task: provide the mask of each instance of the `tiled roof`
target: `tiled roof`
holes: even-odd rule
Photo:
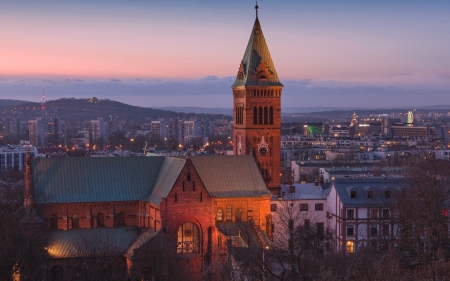
[[[198,156],[192,158],[192,162],[196,170],[200,176],[210,196],[219,198],[234,197],[258,197],[262,195],[271,195],[260,173],[252,156]]]
[[[384,178],[373,178],[371,179],[337,179],[333,181],[333,185],[341,201],[345,207],[383,206],[387,204],[389,200],[393,200],[396,198],[384,198],[384,190],[397,190],[403,186],[404,186],[404,182],[400,179]],[[368,198],[368,191],[370,190],[374,191],[374,198]],[[356,190],[356,198],[351,198],[351,191]]]
[[[129,247],[126,252],[125,255],[127,258],[131,259],[134,253],[134,249],[135,250],[139,248],[144,244],[151,240],[151,239],[160,231],[156,232],[152,229],[150,228],[140,234]]]
[[[245,52],[242,61],[244,65],[244,76],[242,80],[237,76],[235,81],[232,87],[247,86],[283,86],[280,82],[273,62],[267,45],[263,34],[259,20],[256,18],[248,44]],[[266,65],[271,73],[270,78],[262,80],[258,79],[253,75],[262,60],[263,60]]]
[[[50,240],[47,249],[49,256],[53,258],[70,258],[92,256],[100,256],[123,255],[140,233],[140,229],[133,227],[122,227],[118,228],[73,229],[66,231],[59,230],[50,232]]]
[[[58,158],[36,158],[32,160],[31,168],[33,180],[33,192],[34,200],[39,203],[99,202],[149,200],[159,204],[160,195],[167,194],[172,186],[171,181],[175,181],[185,162],[171,158],[159,156],[160,157],[131,157],[109,158],[76,158],[72,157]]]

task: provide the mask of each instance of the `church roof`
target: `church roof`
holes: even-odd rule
[[[280,82],[262,31],[260,23],[258,18],[256,18],[250,37],[247,47],[244,54],[238,74],[232,88],[243,86],[283,86]]]
[[[185,159],[177,159],[169,157],[159,156],[155,157],[80,158],[69,157],[65,158],[37,158],[33,159],[31,167],[33,182],[33,198],[38,203],[66,203],[89,202],[136,201],[147,201],[158,204],[162,197],[166,197],[174,183],[185,163]]]
[[[49,233],[49,243],[47,247],[49,256],[53,258],[70,258],[94,256],[100,256],[123,255],[142,235],[147,238],[149,231],[144,232],[142,233],[137,227],[117,227],[115,228],[104,228],[82,229],[73,229],[66,231],[53,231]]]
[[[264,181],[252,156],[246,155],[240,156],[202,156],[192,157],[192,162],[194,166],[205,186],[210,196],[219,198],[236,197],[258,197],[262,195],[271,195],[270,191],[268,190]]]

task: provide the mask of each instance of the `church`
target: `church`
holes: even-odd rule
[[[279,80],[256,13],[256,19],[232,89],[234,100],[234,156],[188,156],[181,158],[158,156],[107,158],[31,158],[28,152],[25,180],[26,205],[35,209],[44,227],[49,230],[48,260],[44,275],[49,280],[83,280],[87,276],[101,280],[137,280],[150,280],[159,274],[175,274],[177,280],[199,280],[231,247],[269,247],[272,235],[272,222],[270,203],[273,194],[278,194],[280,185],[280,160],[281,92],[283,86]],[[158,272],[159,262],[166,264],[165,272]]]

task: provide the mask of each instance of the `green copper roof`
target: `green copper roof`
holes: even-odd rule
[[[271,195],[270,191],[268,190],[264,181],[252,156],[199,156],[191,158],[194,166],[205,186],[210,196],[219,198],[236,197],[258,197],[262,195]]]
[[[256,18],[252,31],[242,62],[243,75],[240,77],[239,73],[242,69],[238,70],[238,74],[232,88],[243,86],[283,86],[280,82],[262,31],[258,18]],[[260,77],[256,75],[261,62],[263,62],[262,67],[266,66],[268,71],[266,79],[259,79]]]
[[[47,248],[50,257],[55,258],[68,258],[100,256],[104,256],[121,255],[125,254],[130,247],[139,236],[144,234],[147,235],[146,232],[142,233],[137,227],[120,227],[116,228],[73,229],[66,231],[53,231],[49,233],[50,239]]]
[[[184,165],[185,160],[167,157],[159,156],[156,157],[129,157],[107,158],[75,158],[71,157],[57,158],[37,158],[33,159],[31,167],[33,182],[33,196],[35,201],[39,203],[101,202],[122,201],[149,201],[158,204],[162,197],[166,196]]]

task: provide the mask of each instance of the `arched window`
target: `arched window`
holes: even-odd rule
[[[268,108],[266,107],[264,107],[264,124],[268,124]]]
[[[261,124],[262,124],[263,120],[263,110],[261,106],[260,105],[259,110],[258,123]]]
[[[99,213],[97,216],[97,227],[102,227],[106,226],[104,224],[104,215],[103,213]]]
[[[255,105],[253,108],[253,124],[257,124],[257,108]]]
[[[124,212],[120,212],[118,215],[118,226],[125,226],[125,214]]]
[[[196,224],[192,223],[186,223],[179,227],[178,231],[177,240],[177,253],[200,253],[200,239],[199,230]]]
[[[238,208],[237,210],[236,208],[235,215],[235,220],[236,222],[240,222],[242,219],[242,210]]]
[[[73,214],[72,219],[72,228],[79,228],[79,218],[78,214]]]
[[[269,124],[273,124],[273,108],[274,107],[270,106],[269,111]]]
[[[58,223],[57,221],[58,219],[56,214],[54,214],[50,216],[50,229],[57,229],[58,227]]]
[[[229,204],[226,208],[226,221],[231,221],[232,219],[232,208]]]
[[[223,221],[223,211],[220,209],[217,210],[217,215],[216,220],[219,221]]]
[[[52,281],[60,281],[64,280],[63,270],[62,266],[56,265],[58,266],[53,266],[51,270]]]

